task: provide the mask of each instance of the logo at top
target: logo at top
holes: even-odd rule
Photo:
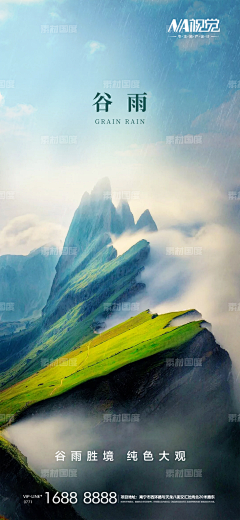
[[[170,25],[171,26],[167,26],[167,33],[177,33],[175,34],[184,33],[220,33],[219,23],[219,19],[181,19],[179,22],[175,19],[173,19]]]

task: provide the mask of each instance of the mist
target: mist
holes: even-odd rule
[[[239,385],[240,364],[239,349],[240,325],[240,309],[239,305],[240,297],[239,261],[240,241],[239,235],[227,225],[215,224],[207,224],[197,229],[193,226],[191,232],[174,228],[170,228],[153,233],[138,233],[137,236],[126,234],[112,242],[120,255],[139,240],[144,238],[150,242],[150,254],[144,269],[139,278],[147,285],[145,291],[136,295],[132,300],[139,303],[139,310],[126,313],[117,312],[105,322],[108,328],[139,312],[148,309],[159,314],[190,309],[195,309],[201,314],[203,319],[211,323],[213,333],[217,342],[228,351],[233,363],[234,370],[235,390],[240,398]],[[193,255],[175,255],[176,248],[189,248],[193,248]],[[167,255],[168,248],[174,248],[174,255]],[[229,305],[236,303],[236,310],[231,311]],[[202,248],[197,250],[200,254],[194,254],[194,248]]]
[[[225,519],[227,499],[218,489],[216,504],[156,504],[118,504],[114,507],[84,505],[82,500],[84,491],[114,491],[120,495],[139,494],[203,494],[216,493],[215,471],[220,466],[230,468],[234,464],[233,455],[222,445],[221,450],[209,440],[205,442],[208,435],[208,427],[198,428],[202,415],[202,410],[193,410],[189,416],[176,419],[161,416],[141,421],[141,415],[139,423],[103,423],[99,426],[97,418],[91,415],[91,409],[82,403],[72,406],[68,405],[59,412],[47,410],[52,404],[45,403],[45,410],[32,417],[23,418],[8,428],[6,433],[10,441],[15,444],[26,457],[29,465],[41,477],[41,469],[77,469],[77,478],[59,477],[46,479],[60,491],[77,491],[79,499],[75,508],[86,520],[99,519],[112,520],[113,516],[118,520],[122,520],[123,514],[132,519],[157,520],[162,517],[171,520],[175,514],[180,520],[185,518],[199,520],[205,519],[210,520]],[[166,469],[202,468],[203,478],[166,478]],[[181,463],[174,462],[174,450],[186,450],[186,461]],[[82,458],[81,462],[70,462],[71,450],[82,450]],[[98,462],[86,462],[87,450],[97,450]],[[114,454],[114,462],[102,461],[103,450],[112,450]],[[134,450],[138,452],[138,461],[126,461],[127,450]],[[65,462],[56,462],[55,452],[63,450],[66,455]],[[152,451],[154,458],[152,462],[143,461],[143,454],[146,450]],[[169,455],[170,461],[159,462],[159,455],[165,450]],[[224,486],[228,477],[223,470],[221,478]]]

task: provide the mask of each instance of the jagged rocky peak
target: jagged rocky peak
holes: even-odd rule
[[[77,247],[78,254],[81,254],[89,243],[101,234],[106,233],[118,235],[128,230],[132,231],[146,228],[150,231],[156,231],[157,227],[148,209],[142,215],[135,226],[133,215],[126,200],[121,201],[117,209],[112,202],[111,195],[111,185],[109,179],[106,177],[97,182],[91,194],[85,192],[83,196],[80,204],[75,213],[66,238],[64,247]]]
[[[78,253],[82,253],[86,246],[95,238],[100,234],[109,233],[120,234],[122,230],[121,222],[116,210],[116,209],[111,200],[111,186],[108,178],[102,178],[95,186],[90,195],[86,191],[83,196],[80,204],[75,213],[65,241],[65,247],[74,246],[78,248]]]
[[[111,197],[111,187],[110,180],[107,178],[109,177],[105,177],[101,179],[100,179],[94,187],[91,193],[91,197],[100,200],[109,200]]]
[[[135,226],[134,217],[132,213],[129,205],[127,201],[127,200],[122,199],[119,203],[117,208],[117,212],[121,219],[123,230],[124,231],[133,231]]]
[[[135,226],[135,230],[138,231],[142,229],[144,229],[150,232],[154,232],[158,230],[157,226],[151,215],[150,211],[148,210],[149,209],[145,210],[139,218]]]
[[[35,249],[27,255],[6,255],[0,256],[0,302],[15,302],[10,312],[1,308],[0,313],[1,321],[17,321],[24,318],[30,318],[33,314],[38,315],[46,303],[53,280],[55,272],[55,268],[58,258],[57,249],[56,245],[45,244],[42,248]]]
[[[91,198],[89,193],[88,192],[84,192],[84,193],[82,197],[80,205],[78,209],[81,207],[82,209],[83,207],[88,205],[90,201],[90,197]]]
[[[90,244],[104,234],[109,236],[109,241],[111,234],[118,236],[127,231],[134,232],[146,227],[149,231],[154,231],[158,229],[148,210],[143,213],[136,226],[134,222],[134,218],[127,201],[122,199],[117,209],[112,202],[111,193],[111,185],[108,178],[104,177],[96,184],[91,193],[85,192],[83,195],[79,206],[75,212],[64,243],[64,248],[74,248],[76,255],[65,254],[61,256],[56,268],[56,276],[54,280],[53,287],[57,287],[56,286],[68,268],[76,267],[76,262],[86,250]],[[101,248],[101,239],[99,242],[99,251]]]

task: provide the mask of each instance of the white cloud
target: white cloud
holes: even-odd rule
[[[106,46],[103,44],[97,41],[88,41],[84,46],[87,51],[87,54],[90,56],[94,55],[97,52],[102,52],[106,50]]]
[[[5,107],[5,111],[4,116],[9,119],[14,119],[23,117],[28,116],[35,112],[37,110],[32,105],[20,104],[15,105],[17,106],[11,107]]]
[[[212,45],[218,45],[222,44],[221,36],[217,37],[201,38],[199,36],[196,38],[183,38],[177,39],[176,44],[177,47],[180,52],[189,52],[202,51]]]
[[[212,324],[212,331],[216,339],[229,353],[238,371],[240,370],[239,351],[239,340],[240,330],[239,311],[231,312],[228,304],[239,303],[240,282],[239,277],[239,261],[240,241],[239,234],[227,225],[214,224],[210,221],[190,236],[178,229],[167,228],[151,234],[140,232],[136,235],[127,234],[112,242],[120,255],[139,240],[144,238],[150,242],[151,251],[149,261],[141,275],[141,281],[146,284],[145,294],[139,295],[140,310],[149,308],[154,312],[163,313],[193,308],[200,312],[205,320]],[[193,248],[193,254],[189,255],[170,256],[166,255],[167,247],[177,249]],[[194,254],[194,248],[201,248],[201,254]],[[115,324],[119,321],[115,319]]]
[[[189,19],[193,18],[196,19],[202,17],[207,14],[207,6],[202,2],[198,0],[196,0],[188,9],[186,12],[186,16],[185,17]]]
[[[66,235],[67,229],[62,226],[52,222],[44,221],[40,220],[36,214],[26,214],[12,219],[8,223],[0,232],[0,255],[7,254],[27,254],[32,250],[40,247],[48,243],[55,244],[59,247]]]
[[[0,92],[0,134],[26,135],[24,128],[24,121],[37,110],[31,105],[22,104],[18,104],[12,107],[5,106],[5,101],[4,97]]]
[[[116,154],[117,155],[121,157],[153,157],[159,155],[161,149],[165,144],[166,143],[160,141],[155,143],[149,143],[144,145],[131,144],[128,149],[120,151],[117,151]]]
[[[235,134],[239,135],[240,131],[240,91],[236,91],[230,99],[214,109],[209,110],[204,113],[199,115],[192,123],[192,128],[204,128],[204,130],[210,132]]]
[[[4,22],[5,21],[11,17],[11,13],[9,11],[5,10],[0,10],[0,22]]]
[[[63,18],[59,10],[55,8],[55,9],[50,12],[49,14],[51,17],[52,18],[61,22],[62,22],[62,23],[66,21],[65,18]]]
[[[181,88],[179,91],[179,93],[183,94],[187,94],[192,92],[192,90],[190,89],[185,88]]]
[[[205,320],[212,323],[214,335],[221,345],[228,350],[233,360],[240,370],[239,353],[239,339],[240,329],[239,312],[229,312],[229,303],[239,303],[240,282],[239,277],[239,257],[240,243],[239,234],[231,229],[226,225],[222,225],[209,223],[204,226],[192,237],[188,237],[179,231],[169,229],[152,236],[151,240],[152,262],[143,273],[142,277],[148,288],[148,305],[151,309],[160,313],[190,308],[194,308],[200,312]],[[166,256],[166,247],[188,247],[202,247],[202,255],[182,256],[172,257]],[[166,294],[172,294],[168,301],[156,302]]]

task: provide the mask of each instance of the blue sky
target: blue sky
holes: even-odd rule
[[[102,89],[104,79],[139,79],[142,88],[153,93],[154,97],[153,105],[151,134],[153,138],[173,128],[174,132],[185,131],[190,123],[199,113],[219,104],[226,99],[228,80],[238,78],[239,21],[234,4],[214,1],[207,4],[199,1],[191,2],[155,2],[128,0],[93,0],[73,2],[35,2],[20,3],[16,1],[2,4],[2,13],[7,13],[1,24],[1,76],[15,80],[15,89],[5,90],[5,102],[10,105],[19,103],[30,104],[37,109],[33,125],[36,132],[70,127],[72,131],[79,130],[79,119],[84,118],[91,128],[91,102],[97,90]],[[186,17],[220,18],[221,31],[218,43],[200,47],[193,51],[185,51],[178,45],[166,37],[166,26],[174,18]],[[41,34],[41,25],[77,25],[77,34]],[[90,54],[91,41],[99,42],[94,53]],[[114,107],[120,106],[121,98],[117,95]],[[190,90],[184,97],[182,89]],[[160,115],[162,125],[158,124]]]
[[[240,88],[228,88],[229,80],[240,81],[238,64],[239,46],[239,15],[235,1],[214,1],[123,0],[29,1],[8,0],[0,3],[0,41],[1,57],[0,80],[14,80],[14,88],[0,88],[1,176],[1,190],[14,190],[15,199],[3,202],[3,228],[13,219],[30,214],[54,227],[62,228],[63,236],[83,192],[91,189],[100,176],[109,175],[114,190],[135,189],[144,194],[142,200],[133,202],[137,216],[146,204],[155,211],[156,217],[171,225],[171,215],[158,215],[159,199],[164,191],[162,205],[180,181],[182,203],[172,223],[189,220],[199,221],[201,215],[195,215],[195,210],[181,214],[181,207],[189,204],[184,199],[184,194],[198,187],[200,194],[210,190],[213,198],[218,197],[217,202],[210,200],[208,207],[219,203],[219,189],[224,197],[237,183],[239,152],[239,128]],[[148,94],[145,126],[117,127],[95,125],[96,112],[92,104],[97,92],[104,92],[103,80],[126,80],[139,80],[141,88],[129,91]],[[221,31],[218,38],[214,40],[173,40],[165,33],[173,18],[219,18]],[[112,89],[108,91],[112,96],[109,118],[127,118],[127,89]],[[190,134],[203,135],[203,144],[198,146],[166,146],[166,136]],[[41,145],[41,136],[62,136],[77,136],[77,145]],[[77,26],[77,32],[52,34],[41,32],[41,26],[55,26]],[[44,232],[39,230],[39,241],[47,239]],[[25,249],[32,246],[30,238]],[[6,251],[9,241],[0,251]]]

